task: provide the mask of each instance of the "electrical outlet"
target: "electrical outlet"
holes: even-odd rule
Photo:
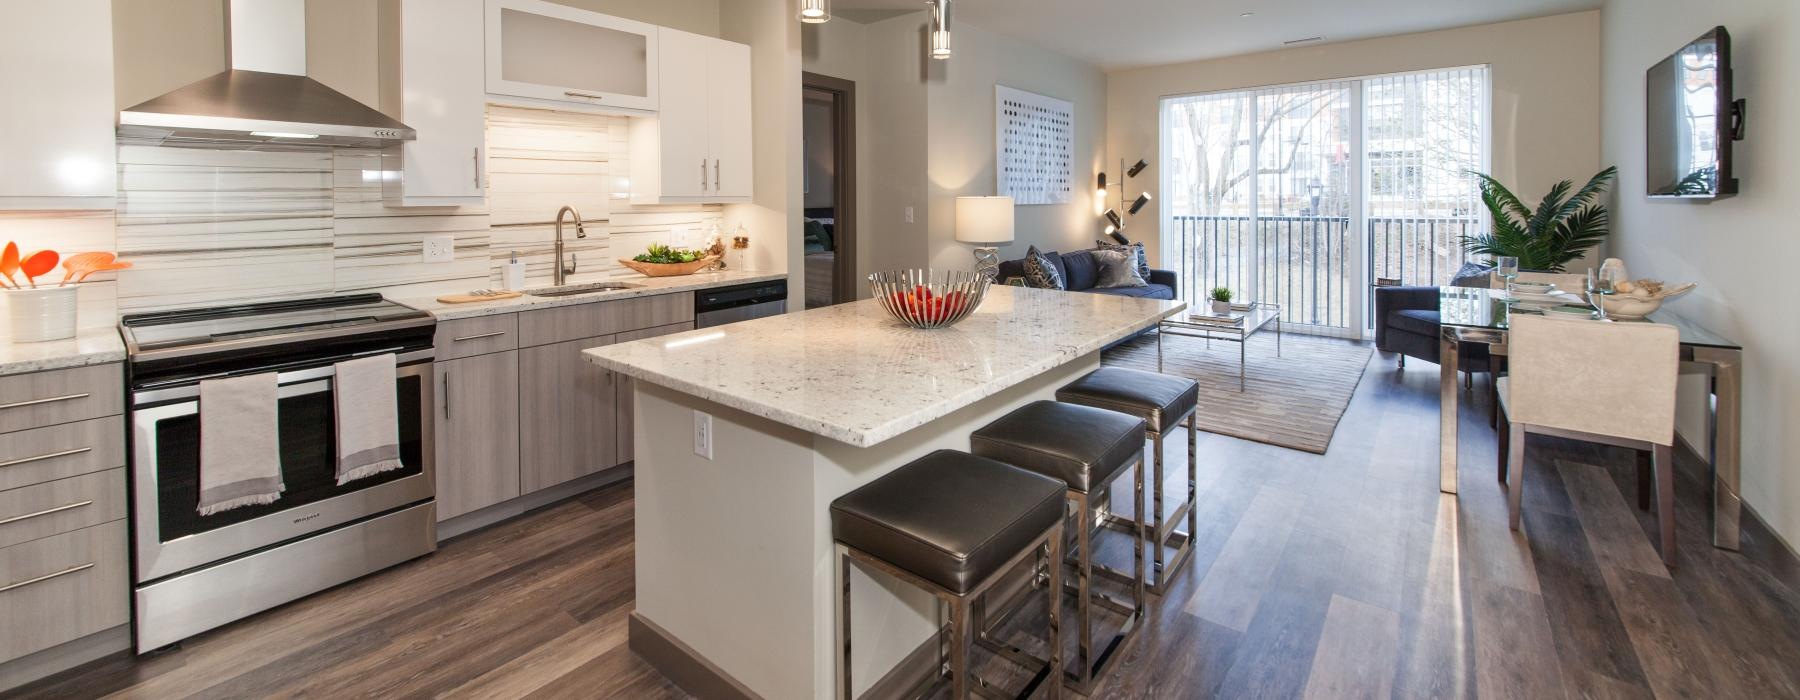
[[[699,411],[694,411],[693,415],[694,427],[694,454],[709,461],[713,459],[713,417],[709,414]]]
[[[433,235],[423,237],[423,263],[449,263],[454,261],[454,237],[450,235]]]
[[[914,207],[910,206],[906,206],[904,209],[903,219],[904,217],[904,223],[910,224],[915,223]]]

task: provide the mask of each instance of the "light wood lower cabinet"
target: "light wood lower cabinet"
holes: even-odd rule
[[[12,659],[129,622],[129,608],[126,560],[126,521],[117,521],[47,537],[0,549],[0,630],[0,659]]]
[[[437,515],[440,521],[521,496],[519,462],[519,351],[508,351],[439,362],[435,366],[438,384],[434,402],[437,413],[435,426]]]
[[[614,343],[614,336],[607,335],[528,348],[520,352],[520,475],[522,492],[530,493],[607,469],[619,463],[615,425],[616,375],[582,359],[582,350]]]

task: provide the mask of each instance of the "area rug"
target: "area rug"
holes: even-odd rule
[[[1209,349],[1204,339],[1170,336],[1165,341],[1165,373],[1195,378],[1199,383],[1198,426],[1205,431],[1323,455],[1360,380],[1373,349],[1368,345],[1344,340],[1292,334],[1282,336],[1281,358],[1276,356],[1275,335],[1265,331],[1251,337],[1246,348],[1245,390],[1239,392],[1238,369],[1239,347],[1233,342],[1213,340]],[[1157,339],[1153,333],[1104,352],[1102,364],[1157,371]]]

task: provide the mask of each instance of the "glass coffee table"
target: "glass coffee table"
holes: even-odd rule
[[[1275,330],[1277,357],[1281,357],[1281,304],[1256,302],[1242,305],[1233,305],[1232,314],[1237,320],[1229,321],[1208,315],[1204,312],[1191,312],[1181,316],[1164,319],[1160,325],[1157,343],[1158,371],[1162,372],[1164,363],[1164,338],[1171,335],[1206,339],[1209,345],[1212,340],[1235,342],[1240,346],[1239,368],[1240,392],[1245,389],[1246,341],[1261,330],[1273,324]]]

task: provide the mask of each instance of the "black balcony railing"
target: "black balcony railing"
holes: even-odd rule
[[[1367,219],[1366,264],[1360,282],[1352,272],[1360,263],[1349,234],[1352,221],[1348,217],[1286,216],[1177,216],[1172,219],[1181,244],[1178,266],[1183,291],[1191,304],[1203,304],[1211,288],[1222,286],[1232,289],[1239,297],[1283,304],[1283,323],[1349,330],[1354,309],[1369,302],[1369,286],[1379,279],[1392,279],[1408,285],[1445,284],[1466,259],[1459,239],[1477,230],[1480,221],[1471,218],[1375,217]]]

